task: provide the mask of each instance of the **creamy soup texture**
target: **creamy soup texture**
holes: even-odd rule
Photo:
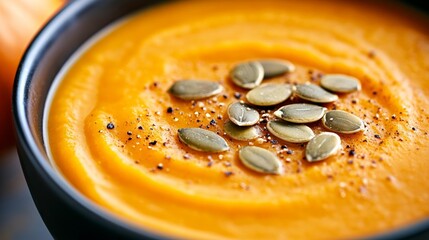
[[[125,19],[106,32],[77,56],[58,80],[46,117],[46,138],[53,164],[71,185],[89,199],[123,220],[162,235],[196,239],[314,239],[359,237],[391,231],[429,217],[429,146],[429,34],[427,18],[405,7],[385,1],[239,1],[176,1],[155,6]],[[341,134],[341,148],[337,154],[323,161],[309,163],[305,157],[305,143],[289,143],[267,133],[263,119],[260,124],[264,134],[259,140],[237,141],[224,134],[228,106],[240,100],[246,102],[247,89],[239,88],[231,81],[230,72],[237,64],[254,59],[279,59],[289,61],[295,65],[295,71],[268,79],[263,83],[283,83],[298,84],[310,82],[319,85],[322,74],[345,74],[358,78],[362,86],[360,91],[342,94],[332,103],[317,104],[331,110],[343,110],[363,119],[365,130],[351,134]],[[178,128],[201,128],[214,132],[226,140],[230,150],[218,153],[194,151],[178,139]],[[267,149],[280,159],[283,174],[260,174],[245,166],[239,159],[238,149],[250,145]],[[224,89],[218,94],[202,100],[182,100],[167,93],[173,83],[183,79],[200,79],[220,83]],[[295,96],[276,106],[263,108],[260,113],[272,118],[275,110],[288,103],[305,102]],[[315,134],[328,131],[319,121],[309,125]]]

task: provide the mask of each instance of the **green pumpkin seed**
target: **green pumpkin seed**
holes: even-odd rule
[[[218,94],[223,91],[223,87],[219,83],[215,82],[200,80],[181,80],[176,82],[169,88],[168,92],[174,96],[181,99],[188,100],[197,100],[207,98]]]
[[[283,170],[280,160],[271,152],[263,148],[258,147],[254,146],[244,146],[239,151],[239,158],[244,165],[250,169],[260,173],[281,174]]]
[[[232,81],[238,86],[243,88],[250,89],[254,88],[259,85],[262,81],[264,76],[264,70],[262,66],[259,62],[253,61],[249,62],[247,62],[239,64],[232,69],[231,74]]]
[[[268,122],[267,127],[268,131],[275,136],[285,141],[293,143],[302,143],[310,141],[314,136],[312,129],[305,125],[289,123],[282,121],[272,121]]]
[[[306,149],[305,154],[307,161],[312,162],[320,161],[326,159],[331,156],[335,155],[341,147],[341,139],[337,134],[329,132],[325,132],[318,135],[311,140],[307,145]]]
[[[262,132],[259,126],[241,127],[236,125],[231,121],[227,121],[224,125],[224,130],[228,136],[229,135],[232,138],[236,140],[243,141],[247,141],[255,139],[262,136]]]
[[[226,141],[221,137],[215,133],[204,129],[196,128],[182,128],[178,130],[178,134],[180,141],[189,147],[195,150],[205,152],[221,152],[229,150],[229,147]]]
[[[228,107],[228,111],[229,119],[235,124],[239,126],[250,126],[254,125],[258,123],[260,117],[259,113],[248,105],[244,103],[239,102],[235,102]]]
[[[288,99],[292,93],[292,87],[288,84],[264,84],[257,87],[248,92],[246,96],[247,99],[251,104],[259,106],[271,106],[276,105]]]
[[[322,87],[330,91],[342,93],[348,93],[361,90],[361,85],[359,80],[354,77],[346,75],[338,74],[328,74],[323,76],[320,83]]]
[[[364,130],[364,122],[358,117],[350,113],[344,111],[338,110],[331,110],[333,111],[329,111],[323,116],[322,121],[323,125],[327,128],[333,131],[340,133],[349,134],[358,132]]]
[[[322,88],[316,85],[312,84],[300,84],[296,86],[296,94],[301,98],[312,102],[321,103],[326,103],[333,102],[337,100],[338,100],[338,96],[334,94],[328,92]]]
[[[258,62],[262,65],[264,72],[264,78],[270,78],[285,74],[286,73],[293,72],[295,69],[295,67],[291,62],[283,60],[273,59],[267,59],[265,60],[258,60]]]
[[[293,104],[287,105],[281,108],[274,112],[275,116],[289,122],[296,123],[309,123],[317,121],[321,119],[324,115],[327,109],[323,107],[317,105],[301,103]]]

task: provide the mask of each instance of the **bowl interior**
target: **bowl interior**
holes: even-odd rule
[[[45,149],[43,137],[43,115],[45,103],[50,86],[58,73],[66,62],[79,47],[100,30],[109,24],[126,15],[161,1],[113,0],[87,0],[85,1],[73,1],[48,24],[35,39],[26,53],[18,70],[14,90],[14,116],[18,135],[20,156],[30,189],[34,197],[37,186],[33,183],[27,166],[33,166],[45,181],[50,183],[49,187],[60,193],[62,200],[67,202],[88,217],[118,232],[129,232],[128,238],[138,238],[144,236],[149,239],[159,237],[141,229],[119,221],[89,201],[74,189],[57,173],[51,168]],[[384,235],[375,236],[376,239],[402,238],[408,236],[428,236],[429,220],[427,220],[403,229]],[[415,0],[419,7],[426,6],[423,2]],[[35,199],[37,206],[39,201]]]
[[[44,221],[51,232],[55,237],[71,233],[65,231],[67,220],[58,220],[58,223],[52,222],[52,218],[57,218],[55,210],[67,212],[56,204],[64,203],[74,211],[90,220],[90,223],[96,222],[99,227],[98,231],[109,229],[120,237],[153,239],[161,237],[129,224],[124,223],[91,202],[70,186],[63,177],[52,168],[45,149],[43,135],[43,113],[49,90],[56,76],[73,53],[92,36],[114,21],[134,12],[148,7],[161,1],[111,0],[87,0],[85,1],[72,1],[47,24],[35,38],[25,54],[18,69],[14,89],[13,108],[18,140],[18,151],[25,176],[34,200]],[[59,196],[59,202],[55,201],[55,196]],[[66,212],[72,215],[76,213]]]

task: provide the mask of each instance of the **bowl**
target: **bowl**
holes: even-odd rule
[[[26,52],[18,69],[14,89],[13,107],[18,139],[18,152],[25,177],[34,201],[46,225],[54,238],[69,239],[158,239],[163,237],[120,221],[111,214],[103,210],[74,189],[53,169],[48,160],[44,145],[42,126],[43,111],[48,91],[56,75],[67,60],[85,41],[105,26],[126,15],[151,5],[156,1],[110,0],[101,1],[93,0],[72,1],[47,24],[34,40]]]
[[[88,238],[101,239],[167,239],[168,237],[153,233],[149,230],[124,222],[95,204],[73,188],[62,176],[54,170],[48,159],[43,140],[43,115],[45,103],[49,89],[55,77],[62,67],[75,51],[87,40],[105,26],[126,15],[160,2],[155,0],[151,1],[140,0],[102,0],[87,0],[85,1],[72,1],[44,27],[29,47],[22,60],[16,75],[13,100],[13,108],[18,140],[18,152],[23,170],[34,201],[46,225],[54,238],[69,239],[84,239]],[[429,220],[424,220],[410,226],[383,234],[369,237],[375,239],[423,239],[429,239]],[[418,5],[421,10],[424,5],[421,1],[410,1]]]

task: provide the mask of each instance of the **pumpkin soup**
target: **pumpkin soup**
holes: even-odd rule
[[[53,165],[73,187],[96,203],[125,221],[166,236],[199,239],[305,239],[347,238],[373,235],[403,227],[429,217],[429,183],[426,179],[429,173],[429,74],[429,34],[427,18],[403,6],[385,2],[353,1],[244,1],[176,1],[156,6],[129,17],[105,31],[77,54],[64,69],[50,93],[51,100],[45,114],[45,138]]]

